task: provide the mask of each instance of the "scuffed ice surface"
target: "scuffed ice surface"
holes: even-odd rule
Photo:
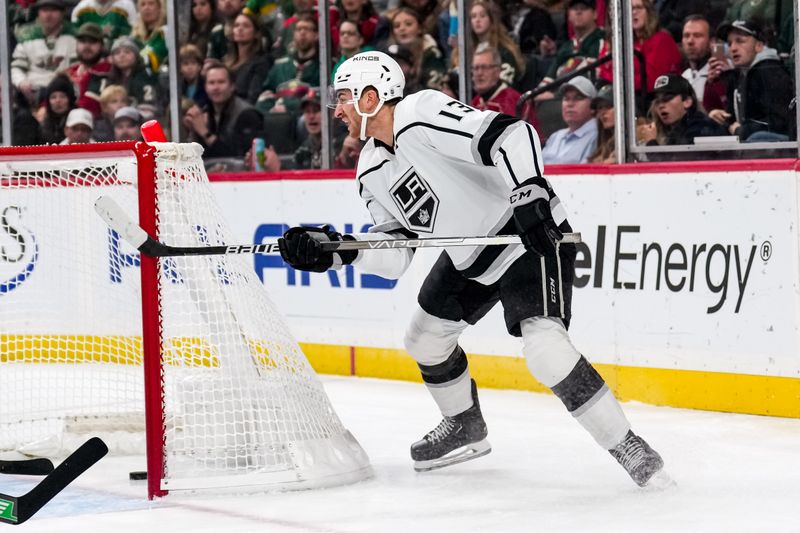
[[[26,524],[28,530],[43,533],[71,531],[117,533],[150,531],[191,533],[294,532],[457,532],[599,531],[603,532],[742,531],[794,532],[799,530],[800,420],[737,415],[628,404],[623,405],[636,431],[661,453],[677,486],[665,491],[641,491],[605,451],[598,448],[553,396],[509,391],[481,390],[481,400],[493,449],[490,455],[461,465],[424,474],[414,474],[408,454],[409,445],[440,421],[435,406],[422,385],[390,381],[329,377],[322,380],[335,408],[370,456],[376,475],[372,480],[334,489],[273,494],[173,497],[154,503],[146,502],[144,485],[130,485],[127,472],[144,469],[144,457],[107,457]],[[4,476],[0,478],[0,492],[17,494],[31,483],[18,477]]]

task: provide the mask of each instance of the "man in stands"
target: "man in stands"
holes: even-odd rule
[[[318,86],[320,67],[318,48],[318,22],[316,16],[309,12],[298,14],[294,27],[293,36],[293,51],[275,61],[264,82],[263,87],[265,91],[275,92],[278,86],[292,79],[296,79],[311,86]],[[259,100],[266,95],[262,94]]]
[[[693,144],[695,137],[710,136],[726,136],[725,130],[718,124],[699,111],[696,97],[692,86],[685,78],[675,75],[665,75],[658,78],[655,83],[653,108],[657,127],[657,139],[649,140],[647,144],[674,145]]]
[[[592,0],[570,0],[568,4],[567,17],[574,30],[573,38],[563,43],[558,49],[554,60],[547,74],[540,84],[546,84],[579,68],[598,58],[606,32],[597,26],[596,2]],[[553,93],[546,92],[537,96],[535,100],[553,99]]]
[[[90,111],[80,108],[75,108],[69,112],[66,122],[64,130],[66,138],[59,144],[64,145],[91,143],[97,142],[92,137],[94,122]]]
[[[710,27],[707,17],[697,14],[688,16],[683,24],[682,41],[682,49],[688,64],[682,75],[691,84],[697,99],[697,103],[703,106],[706,111],[725,108],[726,89],[724,84],[718,78],[709,80],[709,63],[712,53]],[[724,43],[716,43],[716,46],[722,47]]]
[[[254,138],[263,135],[263,118],[260,112],[247,102],[236,95],[231,72],[225,65],[217,62],[210,65],[206,72],[205,89],[211,103],[205,110],[194,104],[184,115],[184,125],[190,133],[190,141],[197,142],[205,147],[205,157],[242,157],[249,151]]]
[[[719,36],[727,40],[735,69],[721,74],[727,85],[727,110],[713,110],[709,116],[727,129],[731,135],[738,135],[741,141],[753,142],[764,141],[784,141],[789,139],[790,131],[789,105],[794,95],[792,79],[774,49],[766,46],[764,34],[760,24],[752,20],[744,21],[738,20],[720,27]]]
[[[474,52],[472,60],[472,74],[474,95],[471,105],[480,110],[489,110],[504,113],[512,116],[516,116],[516,104],[520,97],[520,93],[501,80],[501,58],[498,50],[485,43],[481,43]]]
[[[142,139],[140,128],[142,123],[142,116],[135,107],[125,106],[116,111],[113,118],[114,141],[137,141]]]
[[[38,106],[44,95],[44,90],[57,73],[67,68],[76,57],[76,40],[69,28],[64,22],[64,14],[66,6],[63,0],[38,0],[34,5],[37,12],[36,21],[21,28],[18,33],[20,39],[13,52],[11,64],[11,76],[13,85],[26,97],[32,106]]]
[[[562,99],[562,117],[567,127],[553,133],[548,139],[542,153],[545,164],[567,164],[586,163],[590,154],[595,150],[598,136],[597,126],[591,106],[592,101],[597,95],[597,91],[589,79],[581,76],[576,76],[564,84],[559,91]]]
[[[90,97],[86,94],[89,86],[89,82],[93,75],[97,77],[105,77],[111,69],[111,64],[104,54],[104,41],[103,32],[99,25],[90,22],[84,24],[78,29],[76,50],[78,62],[72,65],[67,69],[66,73],[78,90],[78,106],[90,110],[97,119],[100,115],[101,109],[98,100]]]

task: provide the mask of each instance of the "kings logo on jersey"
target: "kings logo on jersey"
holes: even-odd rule
[[[391,195],[397,207],[403,214],[409,229],[419,232],[432,233],[434,226],[439,204],[439,199],[425,180],[417,174],[416,169],[410,168],[394,185],[391,189]]]

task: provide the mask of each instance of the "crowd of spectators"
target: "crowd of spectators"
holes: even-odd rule
[[[638,143],[645,145],[693,144],[698,137],[714,137],[735,142],[763,142],[796,139],[793,74],[794,32],[786,3],[773,0],[631,0]],[[182,40],[178,53],[180,88],[181,123],[172,125],[184,138],[204,145],[206,157],[251,160],[254,138],[265,138],[265,169],[322,167],[319,24],[315,0],[193,0],[179,21]],[[26,131],[17,142],[78,143],[136,138],[139,123],[154,117],[168,125],[166,5],[160,0],[14,0],[10,16],[13,23],[11,77],[14,88],[14,120],[36,125],[37,132]],[[539,128],[546,163],[614,162],[613,61],[601,61],[612,49],[607,0],[473,0],[467,3],[465,26],[470,36],[466,62],[474,107],[520,116]],[[457,96],[459,74],[456,0],[335,0],[329,7],[332,71],[353,54],[369,50],[384,50],[397,60],[407,75],[406,93],[432,88]],[[332,125],[334,167],[351,168],[356,165],[361,144]],[[521,94],[534,95],[519,108]]]

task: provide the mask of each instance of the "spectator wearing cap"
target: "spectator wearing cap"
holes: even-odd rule
[[[592,100],[591,107],[596,118],[598,133],[597,146],[595,150],[588,158],[589,163],[607,164],[616,162],[615,145],[615,140],[614,136],[615,128],[615,116],[614,111],[613,88],[612,84],[606,84],[597,91],[597,96]]]
[[[142,117],[138,110],[130,106],[126,106],[117,110],[113,118],[114,141],[137,141],[142,140],[140,128],[142,121]]]
[[[631,0],[632,20],[634,35],[634,49],[641,52],[645,62],[646,92],[650,96],[654,89],[655,80],[662,75],[680,73],[681,53],[675,41],[669,33],[660,28],[658,15],[652,0]],[[613,82],[613,64],[609,62],[602,65],[598,68],[599,76],[606,81]],[[642,86],[639,60],[634,60],[634,87],[639,92]],[[601,57],[610,52],[610,43],[606,41],[600,54]]]
[[[548,139],[542,151],[543,161],[547,164],[567,164],[586,163],[596,147],[598,131],[591,107],[592,101],[597,95],[597,91],[590,80],[582,76],[576,76],[564,84],[559,91],[562,101],[562,117],[567,127],[553,133]]]
[[[359,53],[375,50],[372,46],[365,44],[365,40],[358,23],[350,20],[345,20],[340,23],[339,29],[340,43],[340,57],[333,67],[331,73],[331,79],[335,78],[336,71],[341,64],[348,59]]]
[[[515,116],[517,102],[521,96],[519,92],[509,86],[501,77],[501,60],[499,51],[485,43],[481,43],[476,49],[473,55],[471,64],[473,88],[475,94],[470,105],[480,110],[489,110]]]
[[[390,44],[386,50],[387,54],[393,58],[398,64],[403,72],[406,81],[403,94],[406,96],[413,94],[425,88],[421,85],[420,77],[418,76],[416,63],[413,52],[408,47],[398,44]]]
[[[210,103],[204,110],[193,104],[184,115],[183,123],[189,133],[189,140],[205,146],[205,157],[242,157],[250,150],[253,139],[264,135],[263,120],[261,113],[250,104],[236,95],[232,74],[224,64],[217,62],[207,67],[205,77],[205,87]]]
[[[734,69],[723,73],[723,79],[727,85],[728,104],[726,110],[715,110],[710,113],[710,118],[724,126],[731,135],[738,135],[740,140],[751,142],[788,140],[791,134],[789,105],[794,96],[792,79],[774,49],[767,47],[761,25],[752,20],[746,21],[738,20],[720,27],[719,35],[722,39],[727,40]]]
[[[655,124],[655,139],[645,139],[649,145],[681,145],[694,144],[695,137],[714,136],[723,136],[727,134],[721,126],[709,118],[699,110],[696,96],[690,82],[681,76],[675,75],[666,75],[658,78],[655,83],[654,98],[651,111]]]
[[[92,114],[87,110],[80,108],[75,108],[70,111],[66,120],[64,129],[65,137],[59,144],[64,145],[92,143],[96,142],[92,137],[94,125]]]
[[[90,110],[95,118],[99,117],[101,110],[98,100],[87,95],[90,81],[93,75],[99,78],[105,78],[111,70],[111,63],[105,56],[103,32],[99,25],[90,22],[82,25],[78,30],[76,36],[77,42],[76,46],[77,62],[73,64],[66,70],[66,74],[78,90],[77,98],[78,106]]]
[[[305,95],[301,101],[301,105],[303,121],[307,134],[304,140],[294,153],[293,160],[293,169],[318,169],[322,168],[322,149],[321,132],[322,128],[321,117],[321,105],[319,96],[317,91],[311,90]]]
[[[283,84],[291,80],[295,80],[311,86],[319,86],[320,64],[318,46],[318,21],[315,15],[309,12],[305,12],[297,15],[294,23],[292,47],[293,51],[275,61],[262,85],[262,92],[258,99],[267,102],[274,97],[279,85]],[[267,112],[272,105],[266,103],[263,108],[260,103],[259,108]]]
[[[72,11],[72,22],[74,26],[79,27],[88,22],[94,23],[100,26],[103,32],[105,48],[109,49],[118,37],[129,35],[138,18],[135,3],[131,0],[80,0]]]
[[[574,34],[572,38],[566,41],[558,48],[553,62],[541,84],[547,84],[558,78],[592,62],[598,58],[602,47],[605,34],[604,30],[598,27],[596,21],[597,16],[595,0],[569,0],[567,10],[568,20],[574,30]],[[538,95],[535,100],[544,100],[553,98],[553,94],[549,91]]]
[[[691,84],[699,104],[707,111],[714,109],[724,109],[726,102],[726,87],[717,75],[710,76],[711,65],[716,61],[720,61],[719,57],[711,59],[712,47],[710,29],[710,24],[704,15],[694,14],[686,18],[683,27],[681,40],[683,52],[686,58],[688,66],[681,75]],[[723,47],[723,43],[717,42],[714,46]]]
[[[402,7],[396,10],[391,20],[391,33],[389,43],[403,46],[411,51],[413,58],[413,71],[416,75],[416,81],[425,89],[440,89],[446,72],[446,68],[443,56],[432,36],[425,32],[418,12],[408,7]]]
[[[62,75],[57,75],[46,88],[46,102],[43,108],[43,115],[39,120],[41,128],[43,142],[47,144],[58,144],[66,137],[64,132],[67,118],[70,111],[75,108],[76,98],[73,86],[69,79]]]
[[[37,107],[44,96],[44,90],[57,73],[66,69],[76,59],[76,41],[70,24],[64,21],[64,14],[66,7],[64,0],[38,0],[33,6],[37,12],[36,20],[18,31],[19,40],[13,51],[11,63],[11,79],[14,86],[28,99],[32,106]]]
[[[132,106],[146,105],[159,106],[159,87],[157,77],[148,72],[140,55],[140,49],[135,40],[130,37],[125,36],[117,39],[114,43],[111,50],[111,62],[112,66],[107,76],[93,76],[90,80],[87,95],[91,97],[99,99],[99,95],[107,85],[120,85],[127,88]]]

